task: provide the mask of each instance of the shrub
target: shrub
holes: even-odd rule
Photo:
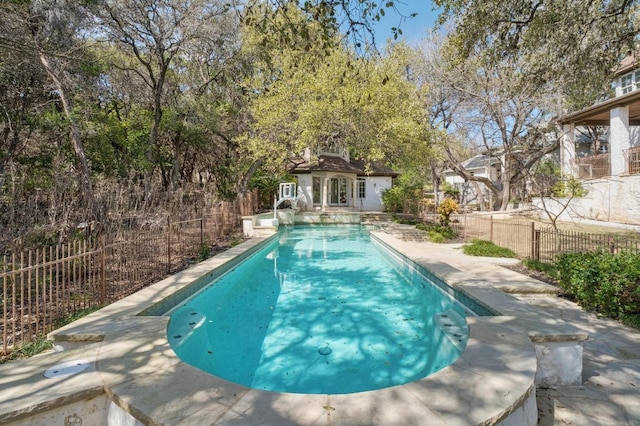
[[[463,252],[468,255],[475,256],[495,257],[510,258],[515,258],[516,254],[510,249],[498,246],[493,243],[489,241],[484,240],[474,239],[471,243],[463,246]]]
[[[555,265],[558,271],[558,280],[561,287],[575,296],[579,304],[585,308],[615,319],[632,319],[640,314],[640,256],[627,252],[616,254],[597,252],[595,253],[567,253],[559,255],[556,260]]]
[[[437,231],[433,230],[432,230],[428,232],[429,240],[434,243],[443,243],[447,241],[447,238],[443,235]]]
[[[447,240],[453,239],[457,237],[457,233],[454,229],[449,226],[442,226],[437,224],[418,223],[415,228],[428,232],[430,240],[433,242],[444,242]],[[442,237],[442,241],[434,241],[434,238],[439,240],[441,238],[434,235],[438,234]]]
[[[459,206],[458,202],[451,198],[446,198],[440,204],[437,209],[439,216],[440,225],[444,227],[449,226],[451,214],[459,210]]]

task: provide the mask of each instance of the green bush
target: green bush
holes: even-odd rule
[[[416,219],[414,219],[400,218],[394,215],[393,217],[393,221],[400,224],[415,225],[417,225],[421,223],[420,220]]]
[[[449,226],[442,226],[438,224],[418,223],[415,228],[425,231],[427,231],[432,242],[436,242],[433,240],[432,235],[438,234],[444,239],[441,241],[436,241],[439,242],[443,242],[447,240],[453,239],[457,237],[457,233],[454,229]],[[438,236],[434,238],[439,238]]]
[[[463,252],[468,255],[475,256],[496,257],[509,258],[513,258],[517,257],[515,253],[510,249],[498,246],[491,242],[486,240],[474,239],[471,243],[463,246]]]
[[[594,253],[567,253],[559,255],[556,260],[555,266],[558,271],[558,280],[561,287],[575,296],[579,304],[585,308],[615,319],[626,319],[633,321],[640,313],[640,256],[627,252],[616,254],[598,252]]]
[[[434,243],[443,243],[447,241],[447,238],[443,235],[437,231],[433,230],[429,231],[428,232],[429,240]]]

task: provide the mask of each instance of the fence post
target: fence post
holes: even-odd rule
[[[106,269],[105,238],[102,234],[99,239],[100,266],[100,276],[99,293],[100,291],[99,300],[101,305],[106,304]]]
[[[609,235],[608,240],[609,238],[609,251],[611,254],[615,254],[615,241],[613,235]]]
[[[535,229],[535,222],[532,221],[531,224],[531,259],[538,261],[540,261],[540,238],[541,232]]]
[[[491,215],[490,218],[490,241],[493,242],[494,226],[493,219],[493,215]]]
[[[201,247],[204,246],[204,213],[202,213],[200,220],[200,245]]]
[[[167,265],[167,272],[170,273],[171,271],[171,220],[169,216],[167,219],[168,230],[167,235],[167,260],[168,258]]]

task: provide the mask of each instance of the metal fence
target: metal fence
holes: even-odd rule
[[[640,235],[631,233],[619,234],[599,234],[562,230],[555,230],[551,227],[540,227],[539,223],[531,221],[507,219],[497,219],[492,216],[472,214],[451,215],[452,226],[464,240],[481,239],[490,241],[497,245],[511,249],[521,258],[532,259],[547,263],[553,262],[556,256],[561,253],[574,252],[591,252],[600,251],[612,253],[626,251],[636,254],[640,254]]]
[[[85,239],[62,245],[34,249],[0,257],[0,285],[3,293],[0,302],[0,353],[6,353],[54,329],[62,319],[83,309],[94,308],[114,302],[196,262],[200,255],[205,256],[208,249],[227,235],[240,229],[241,216],[252,214],[257,204],[257,194],[252,194],[240,201],[225,202],[198,218],[189,220],[173,221],[169,217],[164,225],[155,229],[139,230],[123,230],[115,234]]]

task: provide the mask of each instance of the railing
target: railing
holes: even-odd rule
[[[199,256],[206,257],[210,248],[215,246],[228,234],[240,229],[242,215],[250,214],[257,203],[257,196],[253,194],[243,202],[226,202],[199,218],[181,221],[168,220],[160,229],[120,231],[117,235],[106,235],[54,247],[39,248],[0,257],[0,286],[2,293],[0,304],[0,354],[5,353],[51,331],[63,319],[69,315],[87,308],[94,308],[116,301],[198,261]]]
[[[575,161],[578,171],[578,178],[582,179],[604,177],[611,175],[610,156],[609,152],[608,153],[600,154],[581,157],[576,158]]]
[[[555,230],[550,227],[539,228],[539,224],[531,221],[494,219],[494,216],[467,214],[464,215],[451,215],[451,224],[462,238],[466,240],[471,240],[475,238],[491,241],[497,245],[511,249],[521,258],[525,258],[537,260],[547,263],[553,262],[556,256],[561,253],[572,252],[587,252],[602,251],[612,253],[618,253],[625,250],[640,255],[640,237],[626,234],[595,234],[562,230]]]
[[[626,160],[627,168],[627,173],[631,175],[640,174],[640,147],[631,147],[623,152],[624,156]]]

